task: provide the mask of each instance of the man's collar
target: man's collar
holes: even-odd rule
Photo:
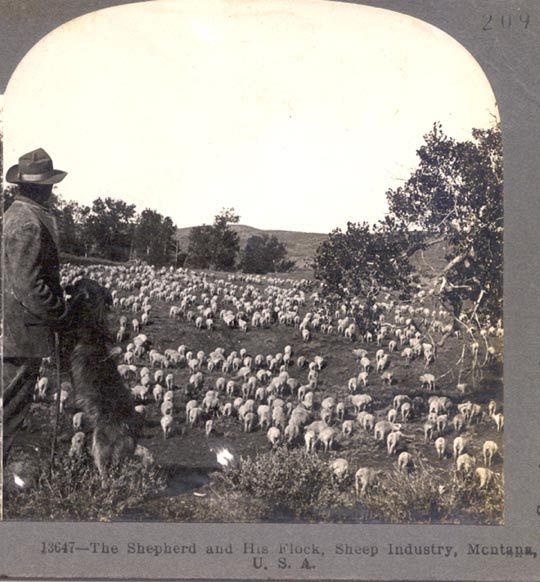
[[[47,203],[41,203],[29,197],[25,196],[21,194],[16,194],[14,199],[17,201],[23,202],[34,206],[38,208],[39,209],[49,211],[51,210]]]

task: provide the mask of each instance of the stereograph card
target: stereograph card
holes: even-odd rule
[[[538,375],[539,219],[540,3],[533,0],[140,0],[0,0],[0,127],[2,163],[2,494],[0,530],[0,576],[13,579],[540,580],[540,459]]]

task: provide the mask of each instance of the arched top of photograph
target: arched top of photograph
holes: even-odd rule
[[[472,128],[488,129],[499,121],[493,91],[480,66],[464,47],[444,32],[427,23],[397,12],[354,4],[316,0],[275,1],[159,0],[104,9],[76,19],[54,30],[31,49],[14,73],[5,92],[5,169],[16,163],[19,155],[42,144],[70,174],[57,190],[66,198],[87,204],[98,196],[110,196],[169,215],[180,228],[211,222],[215,211],[226,204],[239,211],[243,223],[254,227],[326,233],[352,219],[376,222],[387,212],[386,190],[400,186],[418,165],[417,150],[436,121],[448,136],[459,141],[472,139]]]

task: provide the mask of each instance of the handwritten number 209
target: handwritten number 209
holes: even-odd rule
[[[512,18],[512,14],[503,14],[498,18],[494,19],[493,15],[490,14],[485,17],[485,21],[483,26],[483,30],[487,31],[492,30],[496,27],[500,26],[503,29],[508,29],[513,26],[516,20],[515,18]],[[521,26],[526,29],[530,22],[530,14],[526,13],[521,13],[518,19]]]

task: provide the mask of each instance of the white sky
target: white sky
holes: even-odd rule
[[[241,216],[241,222],[257,227],[326,232],[349,221],[378,220],[385,211],[385,191],[407,178],[416,165],[415,152],[435,120],[441,121],[447,133],[459,139],[468,138],[472,127],[489,127],[498,113],[491,87],[478,64],[463,47],[445,33],[411,17],[376,8],[319,0],[155,0],[149,3],[121,6],[92,13],[65,24],[40,41],[19,64],[5,93],[5,170],[23,153],[38,147],[46,148],[58,168],[70,172],[58,189],[66,198],[89,204],[97,196],[113,196],[170,215],[179,227],[210,222],[222,206],[233,206]]]

